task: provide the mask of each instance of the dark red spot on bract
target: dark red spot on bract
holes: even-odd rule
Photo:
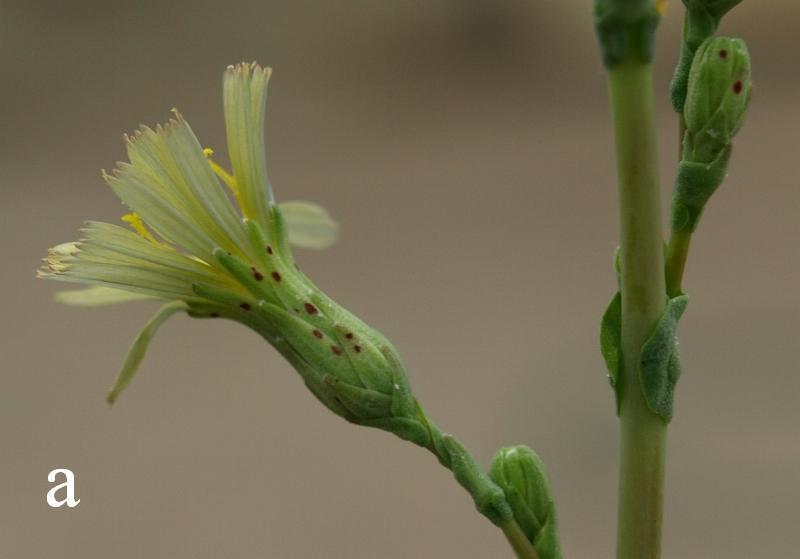
[[[241,303],[240,307],[244,310],[247,311],[251,310],[251,306],[249,303],[245,302],[246,303]]]
[[[726,59],[728,54],[727,50],[723,50],[725,49],[719,51],[719,57],[722,59]]]
[[[362,347],[360,345],[356,345],[355,344],[354,349],[357,353],[360,353],[362,351]]]
[[[342,353],[342,349],[339,346],[333,345],[331,346],[331,350],[334,354],[339,355],[343,354]]]
[[[273,253],[273,250],[271,246],[268,245],[266,248],[267,253],[270,255],[274,254]]]
[[[314,329],[312,333],[316,338],[321,339],[323,336],[322,332],[318,330]]]
[[[274,280],[274,281],[279,282],[281,281],[281,276],[277,271],[273,271],[271,275]]]
[[[311,303],[306,303],[305,302],[304,307],[307,313],[311,315],[315,315],[319,312],[317,308]]]
[[[349,332],[344,336],[351,341],[354,337],[353,333]]]
[[[254,267],[251,268],[253,275],[256,281],[262,281],[264,276]]]
[[[742,81],[736,81],[733,85],[733,90],[735,94],[740,94],[743,88],[743,84]]]

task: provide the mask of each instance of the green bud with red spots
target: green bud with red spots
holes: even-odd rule
[[[687,144],[686,149],[690,150],[689,156],[694,160],[709,161],[729,143],[741,127],[750,100],[752,84],[750,58],[745,42],[737,38],[717,37],[708,39],[701,45],[695,56],[689,78],[687,99],[684,108],[684,116],[687,132]]]
[[[671,85],[671,98],[674,109],[679,113],[683,112],[685,102],[690,70],[695,53],[702,43],[716,32],[723,17],[742,0],[683,0],[686,10],[684,22],[681,48],[679,61],[675,71]]]
[[[683,111],[686,128],[681,159],[673,193],[671,224],[674,232],[695,230],[707,202],[726,177],[733,139],[742,126],[751,95],[752,83],[750,59],[746,44],[741,39],[721,37],[707,39],[696,51],[689,77],[686,102]]]

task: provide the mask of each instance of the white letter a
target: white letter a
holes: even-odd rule
[[[74,475],[72,471],[68,469],[56,469],[48,473],[48,481],[52,483],[56,480],[56,475],[60,473],[64,475],[66,481],[51,488],[47,494],[47,502],[49,506],[56,508],[60,507],[66,503],[68,507],[72,508],[76,506],[80,503],[80,499],[76,500],[74,496],[75,490]],[[62,500],[57,500],[55,494],[60,488],[66,488],[66,498]]]

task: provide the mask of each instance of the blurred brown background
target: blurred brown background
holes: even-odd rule
[[[130,342],[153,309],[145,304],[95,310],[60,307],[50,297],[61,286],[34,280],[33,272],[49,246],[74,238],[83,219],[117,220],[124,210],[98,176],[124,156],[121,133],[167,119],[170,107],[179,107],[204,143],[224,152],[220,74],[228,63],[255,59],[274,68],[268,111],[269,170],[278,198],[321,201],[342,223],[341,243],[327,253],[300,253],[300,262],[322,288],[387,334],[403,352],[417,396],[444,429],[456,432],[486,465],[498,446],[522,442],[535,448],[549,466],[558,505],[565,556],[572,559],[614,556],[617,434],[612,399],[597,346],[598,320],[614,288],[611,253],[616,243],[615,189],[605,82],[592,35],[589,0],[310,1],[74,2],[0,1],[0,139],[3,269],[0,404],[0,557],[352,558],[509,557],[503,535],[474,511],[467,496],[427,452],[377,431],[353,428],[315,403],[294,372],[256,335],[234,324],[176,318],[160,332],[134,384],[111,412],[102,399]],[[800,424],[797,337],[800,314],[800,110],[798,106],[798,7],[794,2],[746,0],[725,23],[723,32],[746,37],[753,55],[757,87],[749,119],[737,142],[730,178],[710,204],[691,255],[686,288],[693,299],[681,329],[684,366],[670,438],[664,558],[795,558],[800,490]],[[672,0],[658,39],[658,77],[665,209],[674,169],[677,127],[665,93],[677,50],[682,6]],[[50,509],[45,502],[47,472],[60,466],[75,470],[80,504],[76,509]]]

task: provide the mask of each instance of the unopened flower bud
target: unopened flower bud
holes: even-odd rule
[[[695,55],[689,78],[686,103],[684,109],[689,145],[694,155],[693,160],[709,162],[731,141],[742,125],[751,94],[752,79],[749,53],[745,42],[738,38],[716,37],[707,39],[700,47]]]
[[[741,127],[750,98],[752,84],[749,54],[745,43],[739,39],[718,37],[707,39],[698,49],[693,62],[688,84],[688,92],[684,112],[686,127],[682,155],[675,183],[671,213],[671,223],[673,231],[694,231],[707,202],[725,178],[731,151],[733,138]]]
[[[560,559],[561,555],[557,527],[555,507],[543,463],[531,449],[523,445],[501,448],[494,457],[489,475],[492,480],[503,489],[516,521],[536,550],[541,559]]]
[[[686,10],[679,61],[675,71],[671,85],[671,98],[674,109],[681,114],[685,105],[690,69],[695,54],[700,45],[717,31],[722,17],[743,0],[683,0]]]

